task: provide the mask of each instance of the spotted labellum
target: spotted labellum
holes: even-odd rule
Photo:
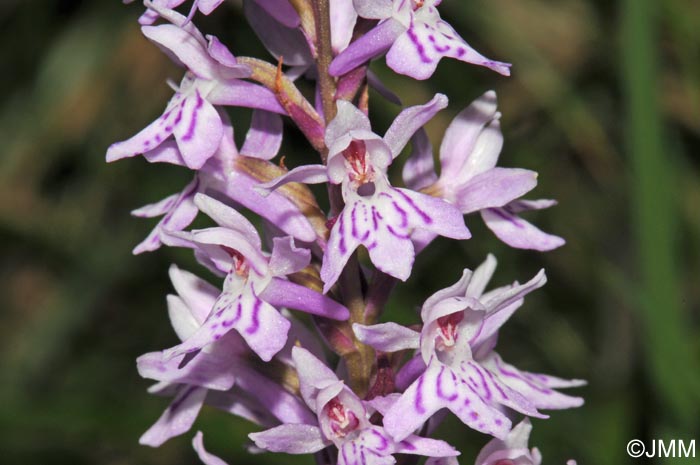
[[[459,465],[459,449],[436,436],[436,428],[449,413],[486,437],[476,465],[540,465],[543,456],[528,444],[533,419],[547,419],[545,411],[580,407],[584,400],[559,390],[583,386],[585,382],[524,371],[504,361],[496,350],[501,327],[524,305],[524,298],[547,283],[544,269],[528,280],[486,290],[497,265],[492,254],[476,268],[465,262],[461,279],[427,298],[416,316],[404,308],[403,324],[381,318],[397,282],[413,279],[415,259],[441,235],[446,240],[474,240],[464,218],[477,213],[498,238],[514,248],[547,251],[563,246],[564,240],[527,222],[519,214],[552,206],[555,201],[522,199],[537,185],[537,173],[528,169],[497,166],[503,143],[495,91],[487,91],[455,116],[444,132],[436,159],[425,126],[448,105],[448,97],[438,93],[426,103],[402,106],[401,89],[390,89],[373,73],[372,61],[383,56],[391,70],[418,80],[428,79],[444,57],[486,67],[508,77],[511,65],[489,59],[474,50],[439,14],[440,0],[250,0],[228,3],[218,0],[146,0],[139,21],[142,35],[184,70],[163,113],[135,135],[107,148],[108,162],[142,155],[150,164],[169,163],[191,172],[191,182],[178,192],[131,212],[139,218],[160,218],[148,236],[133,249],[136,254],[171,246],[191,251],[202,270],[192,273],[172,264],[169,272],[174,292],[165,298],[170,323],[180,341],[171,347],[146,353],[137,359],[138,374],[155,382],[148,392],[173,399],[159,419],[141,436],[140,443],[153,447],[189,432],[206,405],[256,425],[246,440],[249,451],[308,455],[317,465],[408,465],[425,456],[427,465]],[[194,24],[225,11],[244,16],[268,53],[265,58],[234,55],[234,45],[202,31]],[[381,136],[373,119],[375,102],[371,89],[400,107]],[[225,460],[205,450],[202,430],[193,434],[193,451],[205,465],[226,465]],[[291,150],[285,143],[290,128],[306,138],[306,150]],[[248,132],[239,132],[239,116],[250,111]]]

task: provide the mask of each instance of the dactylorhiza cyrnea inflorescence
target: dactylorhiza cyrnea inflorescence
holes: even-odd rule
[[[143,34],[186,70],[163,114],[132,138],[112,145],[107,152],[108,162],[142,154],[148,161],[179,164],[193,171],[194,178],[181,192],[134,211],[135,216],[163,218],[133,253],[157,250],[162,245],[191,248],[198,262],[223,281],[220,287],[173,265],[169,271],[175,293],[167,296],[168,315],[181,344],[141,356],[137,362],[140,375],[157,381],[150,392],[173,397],[172,403],[140,441],[154,447],[189,431],[204,403],[260,425],[260,431],[250,435],[252,449],[314,456],[319,465],[379,465],[414,462],[416,456],[428,456],[428,465],[457,465],[459,452],[447,442],[429,437],[448,411],[469,427],[492,437],[475,460],[478,465],[540,464],[540,451],[529,448],[530,417],[545,417],[539,410],[578,407],[583,400],[554,390],[584,383],[521,371],[503,360],[495,350],[499,329],[523,303],[525,296],[546,283],[544,270],[526,282],[486,290],[497,263],[490,254],[479,267],[465,270],[456,283],[436,292],[421,305],[420,323],[409,327],[379,320],[396,281],[410,278],[414,259],[438,235],[462,241],[471,237],[463,215],[479,212],[487,227],[502,241],[515,248],[547,251],[563,245],[563,239],[543,232],[517,215],[522,212],[550,207],[555,201],[521,199],[537,185],[535,171],[497,167],[502,141],[495,93],[489,90],[456,116],[445,132],[439,150],[439,176],[424,125],[447,104],[447,97],[439,93],[425,104],[403,108],[383,136],[374,131],[369,117],[368,87],[399,103],[368,67],[372,60],[384,57],[391,70],[420,80],[430,78],[443,56],[486,67],[507,76],[511,65],[490,60],[472,49],[438,13],[439,0],[243,0],[244,14],[272,56],[268,60],[236,56],[216,36],[202,34],[192,21],[196,13],[213,14],[224,0],[195,0],[186,16],[174,10],[185,0],[144,1],[146,10],[140,19]],[[299,128],[316,154],[311,163],[289,170],[271,161],[280,151],[284,118]],[[237,147],[226,106],[252,108],[252,121],[242,147]],[[402,172],[404,187],[392,187],[387,173],[409,142],[412,150]],[[205,450],[201,431],[192,441],[201,460],[208,465],[226,463]],[[330,211],[323,211],[307,184],[326,184]],[[213,220],[218,226],[185,231],[200,212]],[[317,90],[311,100],[297,89],[296,81],[309,79]],[[264,236],[238,211],[245,208],[260,217]],[[359,265],[357,250],[367,253],[371,265]],[[294,312],[311,314],[303,325]],[[327,354],[332,351],[340,362],[331,365]]]

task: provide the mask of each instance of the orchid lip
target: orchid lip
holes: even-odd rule
[[[346,436],[358,428],[360,423],[356,415],[350,410],[347,409],[337,397],[330,400],[324,409],[326,414],[331,421],[330,423],[330,427],[334,436],[341,438]]]

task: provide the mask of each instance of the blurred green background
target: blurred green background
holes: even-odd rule
[[[410,284],[400,286],[390,306],[390,317],[415,323],[415,308],[431,293],[456,281],[462,268],[477,266],[490,250],[500,259],[494,285],[530,278],[541,266],[548,270],[549,285],[532,295],[502,333],[499,349],[506,360],[524,369],[589,380],[588,387],[575,391],[588,401],[582,409],[553,413],[550,420],[536,420],[531,444],[540,447],[548,464],[561,464],[572,456],[582,464],[611,465],[630,463],[700,463],[700,459],[628,459],[624,447],[630,439],[677,438],[700,440],[700,284],[700,162],[700,4],[695,0],[472,0],[443,2],[442,13],[479,52],[513,64],[513,77],[506,78],[466,64],[444,61],[431,81],[420,83],[394,75],[380,62],[374,67],[408,104],[422,103],[438,91],[448,94],[451,105],[428,126],[434,146],[453,115],[490,87],[498,91],[506,143],[500,164],[537,170],[541,181],[533,197],[558,198],[559,206],[532,216],[536,224],[569,240],[565,247],[546,254],[511,250],[496,240],[477,218],[467,219],[475,239],[458,244],[440,240],[419,257]],[[171,440],[158,450],[140,446],[136,442],[168,403],[145,392],[148,382],[139,378],[133,360],[142,353],[167,347],[176,342],[166,316],[167,268],[172,261],[198,271],[187,251],[165,249],[135,258],[130,252],[155,223],[129,217],[130,210],[180,190],[191,177],[183,168],[149,164],[139,158],[108,165],[103,161],[107,145],[131,135],[159,114],[171,94],[165,78],[179,79],[181,72],[140,35],[136,19],[142,7],[113,1],[45,0],[5,0],[0,3],[0,89],[0,256],[0,464],[198,464],[190,445],[191,434]],[[206,407],[194,428],[204,430],[207,447],[233,464],[312,463],[279,455],[245,455],[246,434],[256,428]],[[233,1],[210,18],[195,18],[201,29],[218,35],[238,53],[266,56],[241,18],[240,5]],[[447,421],[442,434],[463,451],[462,465],[470,464],[486,438]],[[398,110],[372,93],[372,111],[379,130],[385,129]],[[312,157],[292,129],[284,152],[293,164]],[[233,113],[238,128],[247,127],[247,111]]]

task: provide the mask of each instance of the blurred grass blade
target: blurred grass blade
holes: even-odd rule
[[[696,419],[698,388],[698,373],[695,369],[690,349],[690,338],[686,332],[687,324],[679,293],[679,280],[674,245],[677,206],[672,194],[674,186],[674,160],[665,149],[663,129],[658,100],[657,27],[659,5],[656,0],[623,0],[621,50],[623,86],[626,94],[627,116],[626,124],[629,158],[633,172],[631,191],[635,224],[638,267],[641,279],[639,293],[641,303],[639,309],[643,327],[643,342],[654,390],[663,409],[667,414],[662,420],[674,422],[677,427],[689,426]]]

